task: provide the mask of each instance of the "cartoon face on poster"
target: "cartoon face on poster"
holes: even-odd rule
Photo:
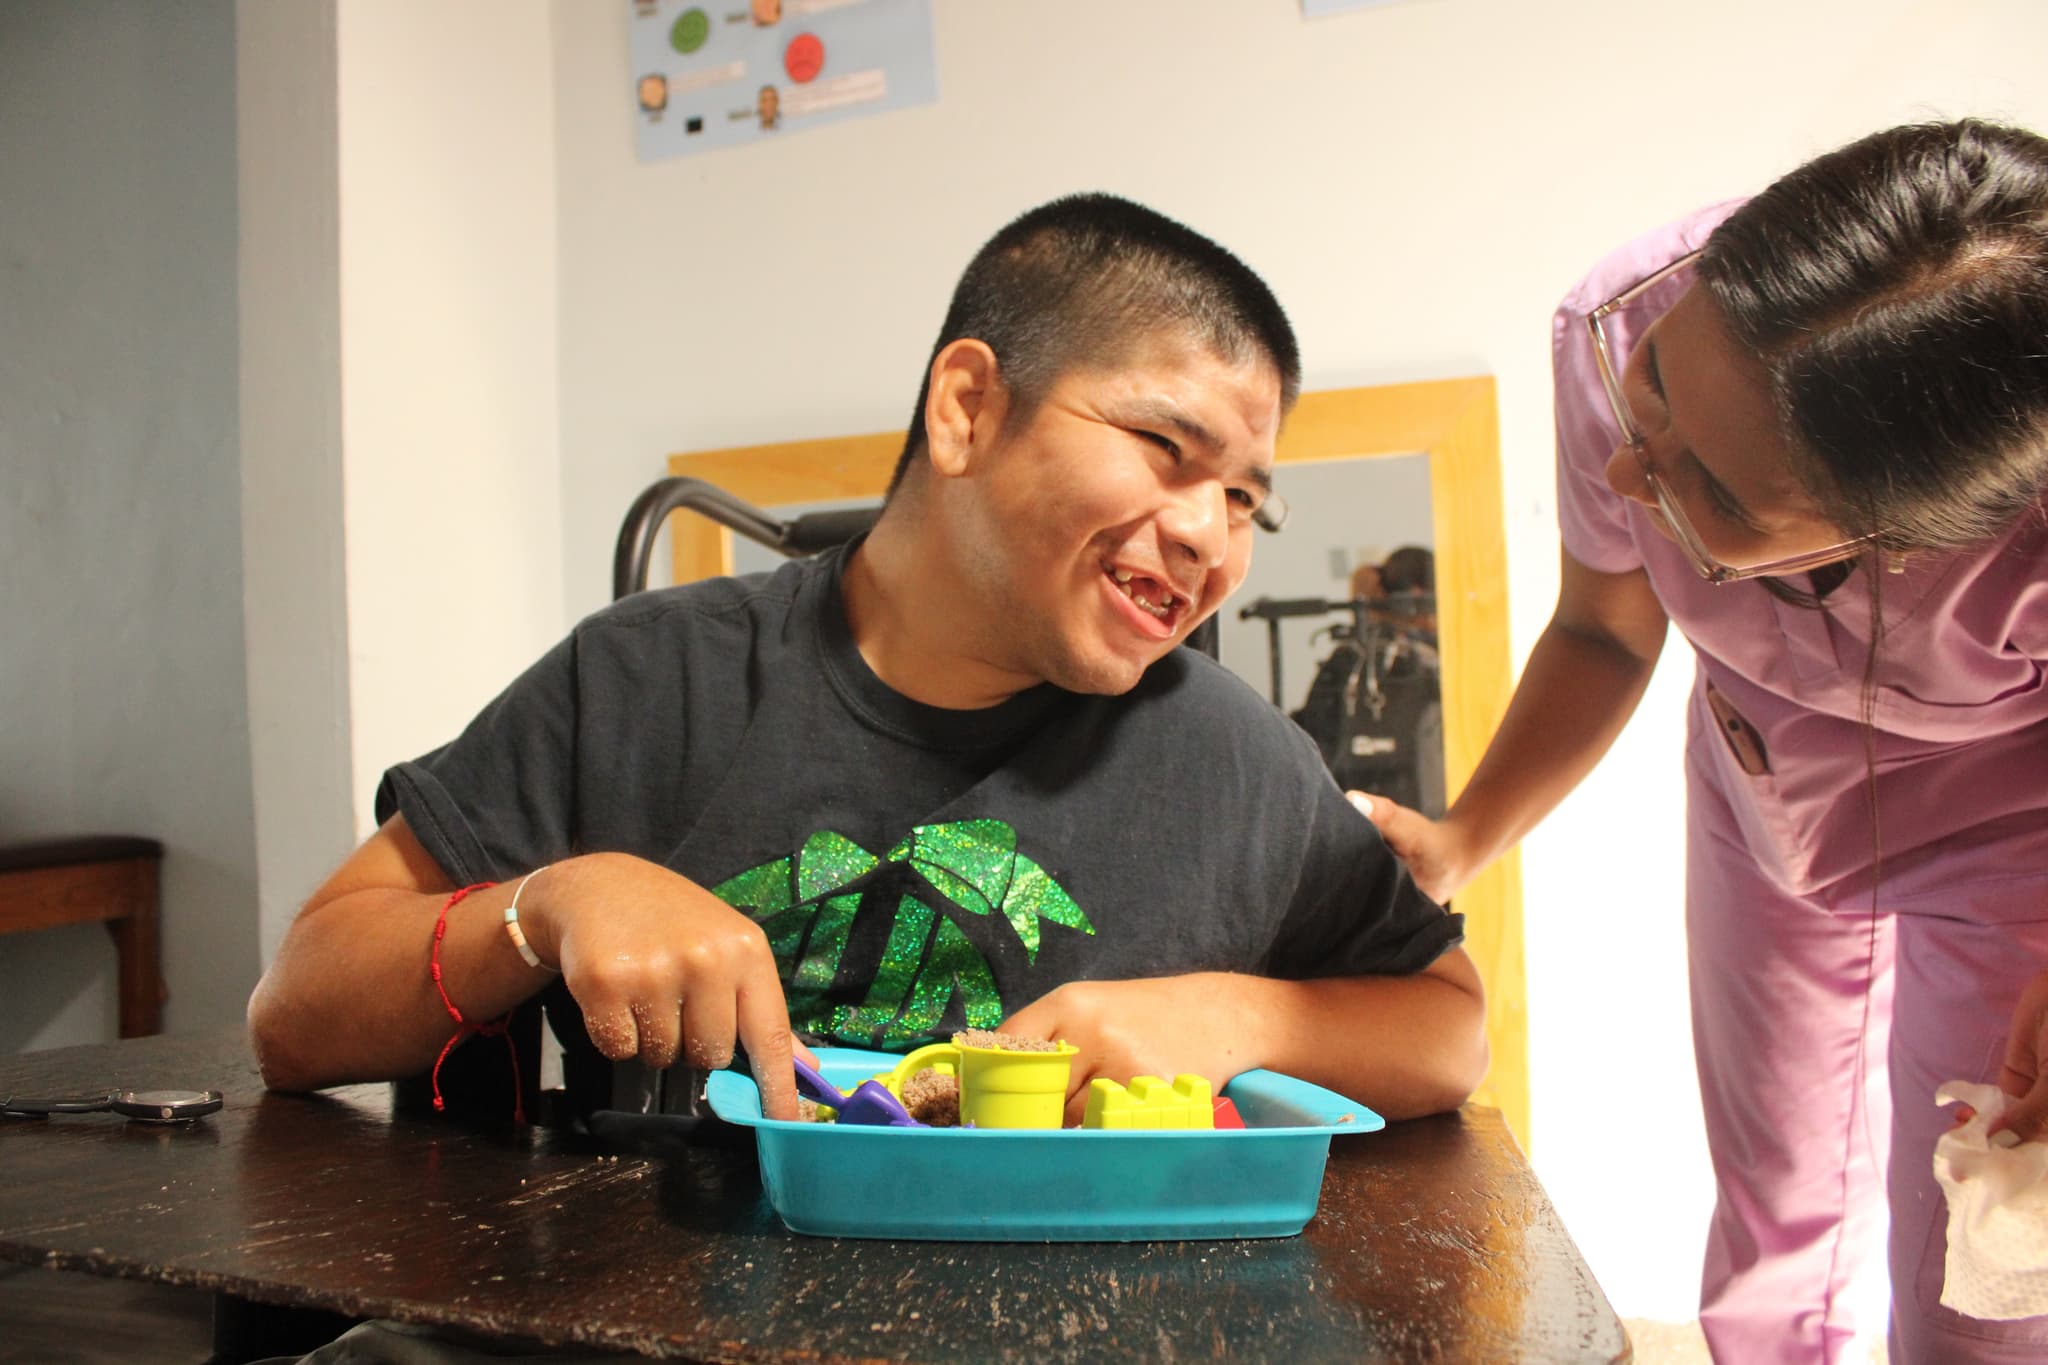
[[[628,0],[633,14],[630,36],[638,152],[644,162],[793,135],[843,119],[935,102],[937,95],[930,0]]]

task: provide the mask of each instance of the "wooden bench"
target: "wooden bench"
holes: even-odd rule
[[[119,1031],[123,1039],[159,1033],[166,990],[161,971],[159,932],[159,869],[163,852],[160,842],[140,837],[102,836],[0,846],[0,935],[78,923],[105,922],[118,954]]]

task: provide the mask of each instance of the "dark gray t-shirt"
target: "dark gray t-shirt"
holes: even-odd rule
[[[842,551],[761,575],[640,594],[588,618],[481,713],[455,742],[387,772],[377,800],[380,819],[397,810],[453,882],[504,880],[577,852],[624,851],[661,864],[708,888],[762,922],[776,951],[796,1029],[821,1040],[902,1050],[965,1026],[987,1026],[1065,982],[1228,970],[1291,978],[1416,972],[1462,939],[1462,920],[1423,897],[1370,823],[1348,806],[1302,731],[1208,657],[1175,650],[1124,696],[1078,695],[1044,684],[985,711],[940,710],[905,699],[870,672],[851,640],[838,588]],[[547,1008],[571,1054],[587,1046],[572,1000],[557,982]]]

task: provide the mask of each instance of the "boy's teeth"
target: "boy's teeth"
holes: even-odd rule
[[[1152,615],[1164,619],[1181,600],[1174,592],[1166,591],[1161,594],[1161,602],[1155,603],[1141,592],[1132,588],[1133,574],[1128,571],[1116,569],[1110,571],[1113,580],[1127,598]]]
[[[1164,618],[1176,600],[1172,594],[1165,594],[1163,602],[1156,604],[1140,593],[1131,589],[1120,578],[1119,583],[1123,586],[1126,597],[1149,613],[1159,617]]]

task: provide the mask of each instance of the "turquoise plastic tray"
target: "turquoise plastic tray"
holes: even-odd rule
[[[776,1213],[797,1233],[835,1237],[989,1241],[1126,1241],[1277,1237],[1297,1234],[1315,1213],[1331,1135],[1373,1132],[1386,1126],[1379,1115],[1324,1088],[1274,1072],[1254,1069],[1224,1088],[1247,1125],[1244,1130],[1157,1131],[920,1129],[844,1126],[765,1119],[754,1080],[732,1071],[711,1075],[708,1102],[721,1119],[756,1129],[763,1182]],[[895,1065],[896,1055],[828,1047],[817,1051],[821,1073],[843,1090]]]

